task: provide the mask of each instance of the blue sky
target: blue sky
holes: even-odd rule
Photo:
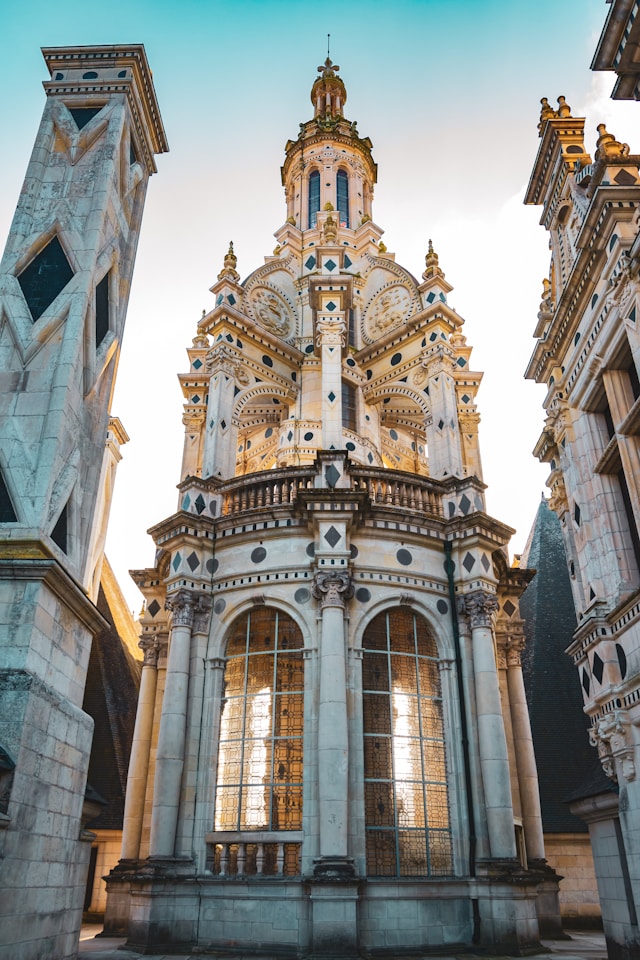
[[[536,153],[540,97],[565,95],[575,115],[587,115],[586,146],[593,154],[599,121],[640,153],[640,105],[611,103],[612,75],[593,75],[588,68],[609,7],[603,0],[418,0],[330,2],[182,0],[115,0],[103,5],[67,0],[0,4],[4,89],[0,109],[3,149],[0,153],[0,237],[6,237],[44,103],[41,81],[47,76],[40,46],[144,42],[171,151],[158,159],[158,173],[150,183],[113,410],[132,437],[119,470],[107,551],[133,609],[141,602],[125,571],[152,563],[153,545],[144,530],[175,510],[182,448],[182,400],[175,373],[186,370],[186,353],[202,310],[213,305],[208,289],[218,273],[229,240],[233,238],[242,277],[257,267],[276,245],[272,235],[286,217],[280,174],[284,144],[311,115],[309,92],[331,33],[331,56],[339,65],[349,93],[345,112],[372,141],[379,172],[373,213],[398,261],[420,277],[430,236],[454,290],[448,300],[466,320],[465,333],[473,349],[472,368],[486,371],[479,397],[482,450],[490,513],[518,529],[512,549],[522,550],[548,473],[530,454],[542,428],[544,389],[523,381],[548,261],[547,237],[538,223],[540,210],[522,207],[522,197]]]

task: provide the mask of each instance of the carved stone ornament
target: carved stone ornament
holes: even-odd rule
[[[597,748],[604,772],[609,777],[617,782],[616,767],[615,760],[619,761],[624,779],[628,781],[635,780],[636,775],[635,760],[635,751],[628,716],[624,711],[616,711],[598,720],[589,733],[590,743]]]
[[[173,627],[182,626],[192,626],[194,614],[194,595],[190,592],[186,590],[181,590],[176,594],[165,601],[165,608],[172,612],[172,621]]]
[[[408,314],[411,306],[411,294],[404,286],[397,284],[383,290],[374,297],[367,310],[366,320],[367,332],[372,339],[376,339],[404,321]]]
[[[350,574],[346,572],[330,571],[332,572],[318,572],[315,576],[312,591],[314,598],[321,601],[321,607],[334,606],[344,608],[345,602],[351,598],[353,591]]]
[[[221,370],[234,377],[236,366],[238,361],[235,353],[227,343],[218,343],[207,353],[206,360],[206,370],[209,372],[215,372]]]
[[[507,663],[508,667],[519,668],[521,667],[521,659],[525,644],[524,636],[514,635],[512,634],[509,638],[506,645]]]
[[[267,287],[256,287],[251,291],[250,302],[255,316],[259,323],[272,333],[284,338],[290,335],[293,323],[293,317],[291,309],[284,299],[271,289]]]
[[[344,320],[339,318],[334,318],[322,317],[316,321],[316,346],[321,347],[324,345],[345,347],[346,324]]]
[[[459,598],[458,607],[460,613],[469,618],[472,629],[478,627],[490,627],[492,622],[492,616],[499,608],[499,604],[495,595],[482,591],[477,591]]]
[[[193,633],[205,633],[209,625],[209,619],[212,606],[212,601],[210,596],[206,595],[201,595],[196,598],[194,606],[194,610]]]
[[[139,641],[138,645],[143,652],[144,656],[143,662],[143,666],[148,666],[157,667],[159,652],[159,647],[158,638],[155,636],[143,636]]]

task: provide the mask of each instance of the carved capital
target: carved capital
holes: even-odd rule
[[[324,345],[328,345],[332,346],[337,345],[343,347],[346,343],[345,335],[346,333],[346,324],[344,320],[338,317],[334,318],[322,317],[316,321],[316,344],[320,347]]]
[[[174,627],[179,626],[192,626],[194,615],[194,595],[190,592],[186,590],[180,590],[178,593],[165,601],[165,609],[172,611],[172,623]]]
[[[597,747],[599,757],[606,775],[617,782],[616,760],[619,762],[624,779],[628,781],[635,780],[636,775],[635,760],[635,750],[628,715],[623,711],[615,711],[597,721],[590,731],[589,736],[591,744]]]
[[[318,572],[315,576],[312,591],[315,598],[321,602],[321,608],[332,606],[344,608],[345,602],[351,598],[353,591],[350,574],[346,572],[333,571],[329,572]]]
[[[521,667],[521,658],[525,645],[525,640],[524,636],[518,635],[511,635],[508,640],[506,647],[507,663],[508,667]]]
[[[212,603],[211,597],[207,595],[200,595],[195,599],[194,608],[193,633],[204,633],[208,629]]]
[[[203,409],[202,411],[183,413],[182,422],[188,431],[200,431],[205,419],[205,413]]]
[[[151,666],[157,669],[157,665],[159,653],[159,645],[157,636],[144,636],[140,638],[138,645],[143,652],[144,656],[143,662],[143,666]]]
[[[458,605],[458,609],[460,613],[468,618],[472,628],[485,627],[490,627],[492,624],[492,617],[499,607],[498,601],[495,595],[480,590],[466,595],[459,598]]]

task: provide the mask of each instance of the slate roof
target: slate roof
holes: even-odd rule
[[[134,659],[131,650],[131,637],[135,632],[133,619],[127,610],[114,577],[105,559],[99,594],[96,605],[111,627],[94,639],[89,662],[83,708],[94,720],[95,726],[88,773],[88,784],[108,802],[101,814],[87,824],[89,829],[122,829],[126,780],[134,727],[142,661]]]
[[[568,799],[573,799],[581,784],[591,781],[597,756],[588,741],[589,721],[583,710],[583,699],[577,672],[570,657],[564,652],[569,645],[576,626],[576,618],[560,522],[543,497],[520,563],[521,567],[535,568],[537,574],[521,596],[520,609],[525,621],[526,644],[522,662],[539,778],[544,833],[586,833],[587,825],[569,812]]]

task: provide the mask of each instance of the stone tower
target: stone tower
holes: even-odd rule
[[[44,48],[50,79],[45,83],[46,105],[0,269],[0,703],[1,791],[0,944],[10,944],[15,959],[75,957],[89,845],[82,843],[83,802],[93,723],[81,708],[92,636],[106,625],[92,602],[96,600],[116,446],[126,437],[114,419],[110,424],[110,406],[148,178],[156,169],[153,155],[168,149],[143,46]]]
[[[462,319],[447,302],[451,290],[430,242],[421,280],[394,261],[372,216],[376,172],[371,143],[344,114],[347,93],[337,67],[327,58],[311,91],[314,115],[286,145],[282,177],[288,209],[272,256],[241,282],[232,245],[212,289],[216,305],[198,322],[183,376],[185,440],[177,512],[154,528],[156,565],[133,573],[147,600],[141,643],[146,655],[129,777],[122,862],[110,877],[107,931],[127,931],[130,943],[148,951],[192,944],[347,955],[369,950],[415,949],[473,942],[524,948],[557,923],[556,878],[545,866],[536,773],[519,657],[523,637],[517,601],[531,574],[508,566],[505,550],[511,530],[485,513],[475,399],[482,375],[472,370]]]

